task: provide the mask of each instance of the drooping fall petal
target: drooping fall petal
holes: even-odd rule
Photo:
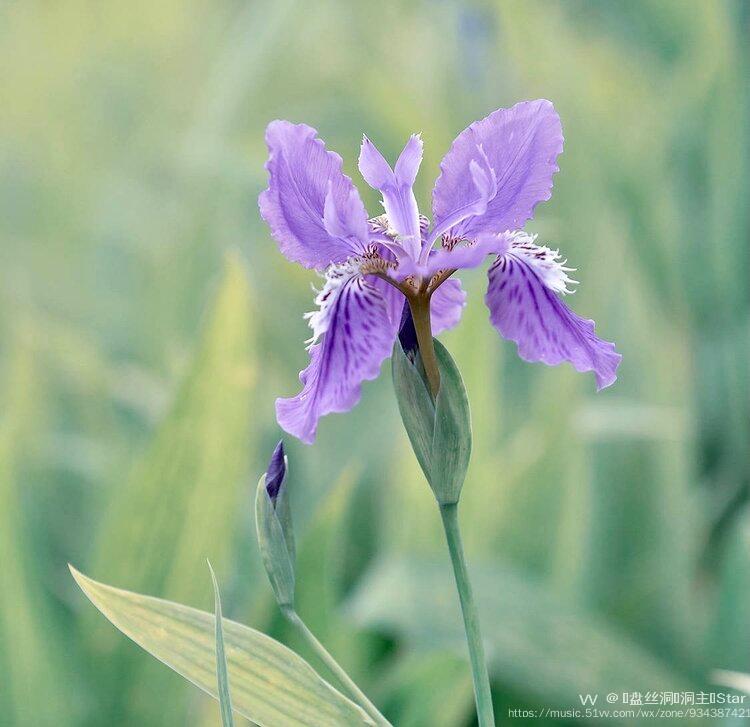
[[[321,309],[310,317],[315,342],[310,347],[310,365],[299,375],[303,386],[302,391],[294,397],[276,399],[277,418],[281,427],[304,442],[310,444],[314,441],[319,419],[329,413],[350,411],[360,400],[362,382],[378,377],[382,361],[390,355],[397,330],[390,317],[388,308],[382,294],[355,270],[348,270],[332,283],[327,284],[317,299]]]
[[[489,285],[485,299],[490,312],[490,320],[504,338],[516,342],[519,356],[526,361],[557,365],[568,360],[578,372],[594,371],[598,390],[614,383],[618,366],[622,357],[616,352],[614,343],[599,339],[594,333],[594,321],[581,318],[568,308],[543,278],[543,269],[536,267],[521,253],[511,252],[498,258],[488,271]]]

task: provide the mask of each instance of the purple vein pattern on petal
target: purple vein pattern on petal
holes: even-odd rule
[[[385,280],[374,275],[367,275],[366,278],[367,283],[377,290],[381,295],[385,303],[389,319],[393,328],[393,334],[394,340],[400,326],[405,298],[403,294],[395,287]],[[379,245],[377,248],[378,253],[387,261],[392,263],[396,261],[396,255],[383,245]]]
[[[466,293],[462,288],[460,280],[454,278],[450,278],[439,286],[432,296],[430,304],[432,334],[437,335],[457,325],[460,321],[466,302]]]
[[[308,444],[314,443],[319,418],[329,413],[350,411],[358,402],[361,395],[361,382],[377,378],[383,360],[390,355],[396,333],[382,296],[360,275],[353,275],[335,291],[336,299],[329,302],[327,329],[321,340],[310,347],[310,365],[299,375],[304,389],[292,398],[281,398],[276,401],[277,420],[284,430]]]
[[[392,328],[392,333],[394,340],[400,324],[405,300],[404,296],[400,291],[390,284],[382,279],[368,274],[366,277],[367,282],[380,293],[384,301],[388,316],[388,319]]]
[[[616,352],[614,343],[600,339],[594,334],[595,322],[578,317],[542,281],[529,263],[516,254],[508,254],[497,259],[488,272],[489,284],[485,300],[490,310],[490,321],[504,337],[517,343],[519,357],[527,361],[556,365],[568,360],[579,372],[591,371],[595,373],[598,390],[614,383],[618,366],[622,357]]]
[[[316,130],[309,126],[277,120],[268,125],[266,135],[269,157],[266,166],[269,176],[269,187],[258,197],[261,215],[268,225],[282,252],[287,258],[309,268],[323,268],[332,262],[340,262],[364,250],[368,241],[367,213],[357,191],[350,178],[342,173],[342,161],[339,155],[326,149],[325,145],[316,135]]]
[[[470,205],[482,194],[470,169],[489,165],[494,173],[496,191],[483,213],[461,220],[451,231],[453,235],[471,239],[481,232],[497,233],[520,228],[531,218],[535,205],[550,198],[553,176],[558,170],[556,159],[564,147],[560,120],[551,102],[541,99],[519,103],[508,109],[499,109],[482,120],[473,123],[458,135],[441,163],[441,172],[433,191],[433,211],[436,228],[459,209]]]

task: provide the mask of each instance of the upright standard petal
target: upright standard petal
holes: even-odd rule
[[[269,175],[269,186],[259,197],[260,211],[284,255],[291,260],[309,268],[323,268],[332,262],[342,262],[354,254],[360,253],[366,248],[369,233],[365,208],[350,178],[342,173],[342,161],[340,156],[328,150],[310,126],[277,120],[270,123],[266,131],[266,142],[270,153],[266,166]]]
[[[412,189],[422,158],[422,141],[418,135],[412,135],[403,150],[393,170],[377,148],[365,135],[363,139],[359,160],[359,169],[367,184],[381,192],[388,223],[397,233],[399,244],[413,260],[417,260],[422,247],[419,212],[415,196]]]
[[[521,228],[532,215],[535,205],[551,197],[552,177],[558,170],[556,159],[564,147],[560,120],[551,102],[542,99],[519,103],[508,109],[499,109],[485,118],[470,125],[456,139],[441,163],[441,172],[433,191],[433,212],[436,231],[444,232],[447,224],[453,236],[472,239],[482,232],[494,233]],[[492,197],[482,204],[488,196]]]
[[[361,382],[377,378],[383,360],[390,355],[397,330],[391,319],[383,296],[352,266],[346,265],[336,278],[331,277],[316,301],[322,308],[309,318],[314,331],[313,343],[310,348],[310,365],[299,375],[304,389],[295,397],[276,400],[277,421],[284,430],[308,444],[314,442],[319,418],[330,413],[348,411],[358,403],[361,393]]]
[[[613,343],[599,339],[594,332],[594,322],[577,316],[559,299],[551,285],[557,285],[557,291],[565,288],[560,273],[537,264],[522,251],[516,250],[499,257],[489,270],[489,285],[485,300],[490,310],[490,321],[505,338],[516,342],[520,358],[528,361],[556,365],[568,360],[579,372],[591,371],[595,373],[598,390],[607,387],[615,381],[617,368],[622,357],[616,351]]]

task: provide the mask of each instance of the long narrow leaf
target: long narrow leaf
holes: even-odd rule
[[[217,686],[223,727],[235,727],[232,713],[232,707],[224,642],[222,619],[222,608],[218,584],[211,562],[207,560],[212,580],[215,599],[215,629]]]

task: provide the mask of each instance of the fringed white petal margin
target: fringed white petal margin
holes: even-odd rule
[[[328,329],[333,305],[339,291],[351,278],[360,275],[363,262],[360,257],[351,257],[343,263],[330,265],[325,271],[323,275],[325,282],[322,288],[318,291],[314,302],[318,306],[318,310],[306,313],[304,316],[313,332],[312,337],[305,342],[309,350]]]
[[[570,278],[568,272],[575,272],[575,268],[566,267],[567,259],[561,259],[560,250],[554,250],[549,247],[536,244],[537,234],[531,235],[523,231],[516,231],[512,233],[508,252],[513,253],[523,258],[534,270],[548,288],[557,293],[566,294],[571,294],[575,291],[567,286],[577,285],[579,281]]]

